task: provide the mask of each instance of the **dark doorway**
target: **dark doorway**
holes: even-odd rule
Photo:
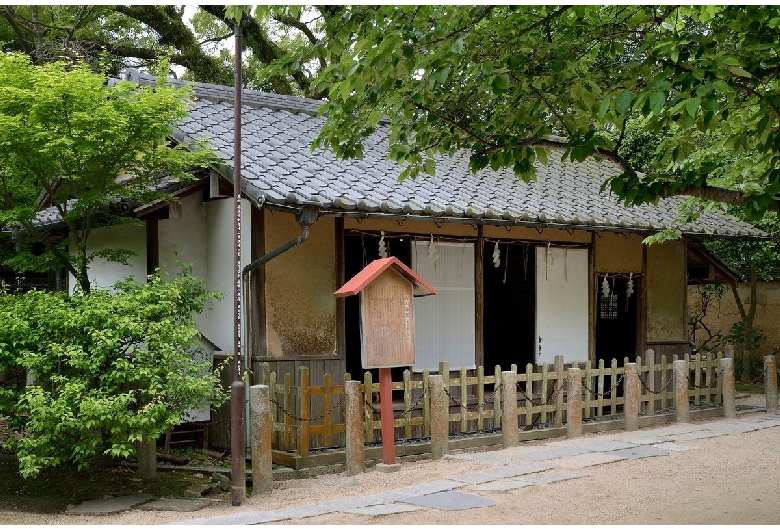
[[[599,275],[596,314],[596,360],[604,359],[605,366],[609,366],[613,358],[618,359],[619,365],[623,364],[623,357],[636,358],[637,303],[639,287],[637,278],[633,279],[633,293],[628,293],[628,278],[619,278],[608,276],[606,280],[608,291],[604,286],[605,276]]]
[[[484,365],[486,374],[491,374],[496,365],[500,365],[503,370],[509,370],[511,364],[517,364],[520,371],[524,371],[526,363],[534,363],[535,290],[534,286],[535,256],[535,246],[528,244],[498,243],[498,267],[494,264],[495,243],[486,241],[484,251],[484,322],[483,326],[484,346]]]
[[[361,362],[361,332],[359,296],[345,297],[345,340],[346,370],[351,376],[353,380],[362,380],[364,372]],[[347,235],[344,239],[345,260],[345,281],[351,279],[368,264],[379,257],[379,248],[380,236],[366,235]],[[401,238],[385,236],[385,245],[388,255],[397,258],[407,266],[411,266],[411,245],[409,237]],[[391,369],[393,381],[401,381],[405,367]],[[374,382],[378,382],[378,370],[371,370]]]

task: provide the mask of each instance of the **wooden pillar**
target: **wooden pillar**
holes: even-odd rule
[[[346,456],[347,476],[352,476],[365,472],[365,434],[363,422],[363,410],[364,404],[363,395],[360,381],[352,380],[345,382],[346,408]]]
[[[766,408],[766,413],[773,413],[778,412],[778,388],[777,365],[776,355],[764,356],[764,378],[765,386]]]
[[[439,459],[446,455],[448,451],[449,402],[445,392],[443,376],[439,375],[431,375],[429,379],[431,416],[430,414],[431,442],[431,451],[433,459]]]
[[[582,433],[582,390],[581,369],[577,368],[569,368],[568,373],[569,385],[567,403],[567,437],[579,437]]]
[[[519,434],[517,414],[517,396],[516,377],[517,375],[515,371],[503,371],[501,374],[501,396],[502,408],[501,412],[502,434],[502,441],[505,447],[515,446],[519,441]]]
[[[673,368],[675,391],[675,402],[676,422],[686,423],[690,421],[690,413],[688,381],[687,373],[688,371],[688,364],[686,360],[675,360],[673,363]]]
[[[655,415],[655,406],[656,394],[654,394],[655,388],[655,352],[651,348],[645,351],[644,361],[648,369],[645,380],[645,384],[648,391],[649,400],[647,403],[645,410],[645,415],[650,416]]]
[[[723,380],[723,398],[724,418],[732,418],[736,417],[735,386],[735,381],[732,358],[724,358],[719,360],[719,365],[721,369],[721,376]]]
[[[272,459],[272,423],[270,409],[270,388],[266,385],[255,385],[250,387],[250,392],[251,456],[253,492],[271,492],[273,488]]]
[[[382,435],[383,461],[384,465],[392,465],[396,463],[394,441],[394,427],[392,401],[392,387],[391,372],[390,368],[379,368],[380,390],[381,430]]]

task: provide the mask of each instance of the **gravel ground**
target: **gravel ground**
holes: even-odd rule
[[[402,524],[406,525],[437,524],[780,524],[780,504],[776,493],[780,478],[780,427],[752,432],[684,442],[695,451],[670,452],[669,456],[615,462],[586,468],[587,477],[560,483],[532,487],[505,493],[481,493],[496,501],[493,507],[451,512],[430,509],[378,517],[336,513],[283,522],[287,524]],[[55,515],[0,511],[0,524],[162,524],[245,511],[267,510],[327,500],[359,496],[403,486],[440,479],[487,468],[488,464],[450,460],[403,462],[399,472],[387,474],[370,471],[357,477],[347,477],[344,473],[304,479],[277,482],[273,493],[247,499],[241,507],[231,507],[228,499],[211,507],[192,513],[131,511],[103,517]],[[764,405],[763,394],[738,400],[739,405]],[[610,438],[614,432],[586,436]],[[538,446],[553,440],[525,443]],[[651,435],[654,428],[646,428],[641,433]],[[764,413],[749,413],[759,417]]]

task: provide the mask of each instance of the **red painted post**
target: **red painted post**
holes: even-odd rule
[[[381,425],[383,452],[383,463],[388,465],[396,463],[394,444],[394,426],[392,402],[392,387],[391,372],[390,368],[379,368],[380,396]]]

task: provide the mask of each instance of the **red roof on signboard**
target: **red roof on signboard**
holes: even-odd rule
[[[404,277],[413,285],[413,296],[424,296],[437,294],[435,288],[433,287],[421,277],[395,257],[375,259],[333,294],[337,297],[342,297],[351,296],[357,294],[387,269],[391,268]]]

